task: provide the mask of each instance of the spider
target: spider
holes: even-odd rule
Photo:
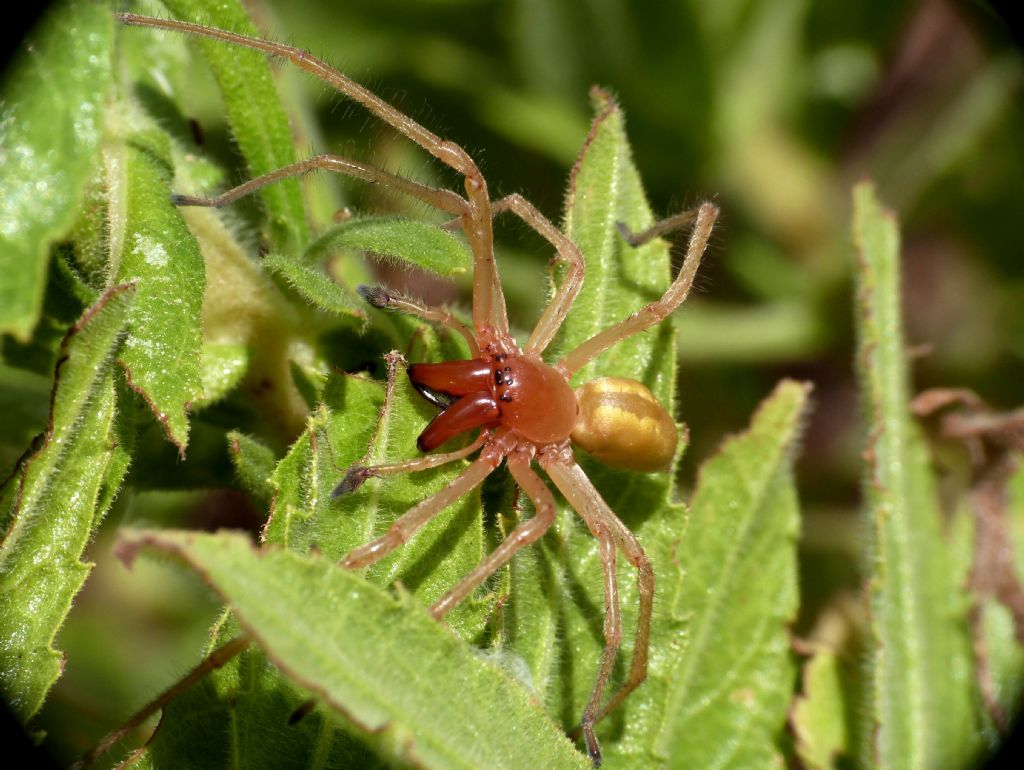
[[[201,25],[124,13],[118,16],[124,24],[158,28],[210,38],[285,58],[367,109],[463,177],[465,194],[421,184],[363,163],[335,155],[319,155],[253,179],[212,198],[175,195],[178,205],[222,207],[275,181],[322,168],[401,191],[449,215],[466,236],[473,258],[471,328],[447,312],[380,287],[361,287],[362,296],[374,307],[403,311],[448,328],[466,339],[471,359],[411,364],[407,373],[416,390],[441,410],[418,437],[418,449],[427,454],[462,434],[479,429],[478,437],[463,449],[383,465],[350,467],[334,491],[335,496],[350,492],[371,477],[420,471],[478,455],[447,487],[420,502],[393,522],[383,535],[343,557],[342,567],[354,569],[369,566],[412,538],[431,519],[480,484],[504,462],[514,481],[534,504],[535,516],[520,523],[493,552],[429,609],[438,620],[508,562],[522,548],[537,541],[554,522],[557,510],[554,495],[532,466],[539,465],[598,541],[604,578],[604,647],[594,685],[578,726],[595,767],[602,759],[594,725],[628,696],[646,677],[654,590],[653,569],[639,542],[609,507],[574,458],[574,443],[609,465],[640,471],[666,470],[677,444],[675,422],[641,382],[619,378],[601,378],[573,389],[569,379],[589,361],[621,341],[661,322],[686,299],[719,211],[711,202],[663,221],[635,236],[620,225],[623,236],[635,246],[678,227],[692,225],[686,256],[678,274],[662,296],[549,364],[542,356],[571,309],[584,281],[584,259],[575,243],[518,193],[492,201],[483,175],[460,145],[444,140],[358,84],[302,49]],[[493,250],[492,219],[501,212],[514,214],[549,242],[566,270],[524,346],[512,336]],[[615,556],[620,549],[637,573],[639,607],[634,652],[625,683],[605,703],[604,694],[622,639]]]

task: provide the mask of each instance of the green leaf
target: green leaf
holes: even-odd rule
[[[94,167],[94,159],[100,142],[103,111],[111,82],[110,53],[113,41],[113,21],[108,7],[103,3],[81,2],[55,5],[4,81],[1,89],[4,112],[0,124],[0,265],[0,333],[11,333],[26,342],[38,320],[42,302],[51,245],[65,235],[75,222],[78,203]]]
[[[290,125],[275,88],[265,56],[258,52],[212,40],[196,38],[195,42],[211,68],[220,88],[233,136],[254,178],[295,162],[296,158]],[[270,240],[274,250],[287,254],[296,254],[310,238],[299,181],[290,178],[264,187],[258,193],[268,216]],[[235,0],[163,0],[164,4],[180,19],[249,35],[259,35],[241,5]]]
[[[648,522],[639,533],[649,552],[658,578],[657,611],[652,636],[652,660],[648,681],[632,697],[622,739],[614,748],[622,767],[658,766],[670,760],[673,767],[744,768],[782,766],[777,744],[784,729],[795,676],[788,631],[797,608],[796,541],[799,516],[792,464],[803,424],[810,386],[784,379],[758,409],[747,432],[728,440],[719,452],[702,466],[688,516],[675,505]]]
[[[872,745],[861,747],[863,764],[883,768],[965,767],[979,751],[979,717],[974,708],[973,667],[965,628],[967,600],[941,528],[940,514],[928,457],[917,429],[909,417],[906,354],[900,314],[899,235],[894,216],[880,207],[871,184],[863,182],[854,189],[854,238],[857,248],[857,329],[859,338],[857,364],[867,425],[867,477],[864,485],[871,535],[867,566],[870,576],[870,613],[874,643],[870,651],[870,702],[864,712]]]
[[[851,733],[848,716],[851,710],[844,680],[843,665],[836,652],[826,649],[816,650],[803,669],[803,695],[796,700],[793,709],[792,720],[796,741],[796,749],[803,764],[810,770],[827,770],[835,766],[839,756],[851,757]]]
[[[322,406],[310,417],[308,427],[273,471],[269,482],[273,490],[272,515],[264,531],[265,542],[302,553],[314,550],[335,562],[351,549],[368,541],[408,508],[448,483],[465,463],[414,475],[371,479],[355,492],[335,500],[330,495],[350,463],[403,459],[415,455],[415,438],[433,411],[415,392],[400,369],[390,392],[383,383],[349,375],[332,375],[324,389]],[[316,713],[282,736],[276,731],[307,698],[291,679],[273,669],[262,650],[250,650],[170,706],[147,753],[154,765],[174,767],[198,763],[219,766],[228,755],[250,755],[272,767],[295,762],[312,752],[327,752],[334,764],[361,767],[374,760],[359,744],[366,740],[358,718],[346,731]],[[387,584],[397,580],[424,604],[437,599],[480,560],[484,548],[479,493],[466,496],[397,552],[369,570],[372,581]],[[447,622],[464,636],[479,634],[489,601],[467,601],[452,613]],[[233,457],[242,476],[257,476],[267,464],[267,451],[239,442]],[[226,641],[237,630],[230,622],[214,631],[217,644]],[[321,601],[321,586],[296,584],[296,590],[307,590],[312,604]],[[442,355],[431,341],[422,357]],[[254,478],[246,485],[258,490],[261,484]],[[204,713],[204,720],[195,721],[195,713]],[[228,699],[223,694],[241,690]],[[195,754],[200,745],[210,748]]]
[[[271,254],[264,258],[263,263],[265,269],[281,278],[293,289],[311,304],[326,312],[339,315],[365,318],[366,314],[356,298],[342,289],[321,267],[304,264],[284,256]]]
[[[646,200],[625,131],[624,117],[619,107],[609,95],[595,88],[592,94],[597,115],[570,179],[564,229],[584,254],[586,273],[583,288],[556,341],[556,348],[564,353],[661,296],[670,282],[668,243],[658,238],[636,249],[628,245],[615,227],[620,222],[639,233],[655,221]],[[622,376],[642,380],[671,412],[675,390],[674,341],[671,325],[667,323],[622,342],[581,369],[573,379],[576,385],[599,376]]]
[[[229,454],[234,465],[237,476],[245,489],[260,503],[269,503],[273,492],[270,481],[277,460],[272,450],[254,438],[237,431],[228,432]]]
[[[472,258],[466,245],[459,239],[435,225],[415,220],[387,218],[356,219],[345,222],[330,230],[316,240],[306,252],[305,260],[318,261],[341,249],[357,249],[371,252],[380,257],[398,260],[445,277],[467,274],[471,268]]]
[[[982,599],[981,614],[981,624],[996,700],[1008,715],[1020,719],[1021,698],[1024,693],[1024,647],[1019,640],[1014,617],[1004,605],[991,598]],[[1016,459],[1018,466],[1007,483],[1006,532],[1009,537],[1012,561],[1018,581],[1024,577],[1024,459],[1018,454]]]
[[[57,368],[49,424],[34,448],[0,492],[0,509],[5,533],[0,548],[0,680],[5,700],[23,723],[33,716],[62,669],[62,657],[52,643],[91,567],[79,561],[93,531],[119,486],[128,462],[127,446],[116,422],[113,360],[137,290],[134,284],[114,286],[76,324],[65,339]]]
[[[370,743],[385,755],[426,768],[585,768],[589,765],[520,688],[465,647],[463,643],[414,604],[393,597],[321,556],[310,557],[270,547],[256,552],[242,536],[143,531],[127,537],[127,546],[171,553],[191,566],[232,606],[243,627],[282,669],[344,718],[362,726]]]
[[[249,395],[258,402],[260,415],[277,430],[282,439],[291,440],[304,426],[308,408],[292,381],[291,362],[293,357],[308,358],[310,323],[303,324],[301,315],[242,246],[219,212],[208,208],[188,207],[179,211],[199,244],[204,260],[206,287],[202,308],[203,355],[213,352],[229,370],[203,372],[204,387],[210,382],[216,389],[205,394],[204,403],[208,403],[240,377],[251,383],[265,383],[257,389],[249,389]]]
[[[129,335],[120,355],[132,388],[141,394],[182,455],[188,442],[188,409],[203,396],[200,369],[200,320],[205,282],[203,259],[195,239],[170,199],[171,167],[169,142],[165,134],[154,129],[130,132],[124,145],[111,151],[107,158],[108,183],[112,193],[111,239],[117,280],[138,282],[138,299],[133,309]]]

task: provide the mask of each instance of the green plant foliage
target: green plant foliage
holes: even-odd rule
[[[870,517],[871,623],[875,643],[871,650],[869,746],[859,748],[879,767],[918,767],[961,766],[971,761],[980,748],[971,674],[970,644],[966,631],[967,597],[943,535],[934,481],[922,440],[908,413],[909,387],[900,309],[899,262],[899,233],[893,216],[881,208],[869,183],[862,183],[854,191],[854,233],[858,262],[857,312],[859,341],[858,368],[861,377],[867,427],[865,495]]]
[[[273,492],[270,482],[270,478],[276,463],[276,459],[271,449],[250,436],[236,431],[228,433],[229,452],[237,474],[244,488],[256,499],[266,506],[269,502]]]
[[[61,348],[48,427],[0,490],[0,504],[5,533],[0,550],[0,625],[4,630],[0,650],[3,696],[22,722],[33,716],[62,669],[61,654],[52,647],[55,637],[91,567],[81,561],[84,548],[120,486],[131,456],[130,435],[124,436],[124,424],[118,424],[114,358],[136,294],[136,284],[113,286],[70,330]]]
[[[244,376],[249,362],[248,352],[243,345],[228,343],[210,343],[202,346],[200,354],[200,370],[203,392],[202,400],[192,405],[206,405],[217,401],[228,395],[237,387]]]
[[[1003,414],[1020,406],[1024,326],[1017,214],[1024,191],[1020,56],[996,45],[987,50],[945,4],[781,2],[637,4],[564,0],[345,1],[138,0],[124,9],[304,45],[478,161],[494,201],[518,190],[579,246],[586,266],[583,289],[543,358],[549,363],[662,295],[682,258],[686,228],[634,248],[623,236],[709,197],[723,210],[689,300],[672,318],[603,352],[572,379],[618,376],[641,380],[682,425],[671,473],[610,470],[576,449],[584,474],[649,555],[656,581],[647,679],[596,726],[606,769],[973,767],[997,746],[1024,687],[1024,622],[1005,599],[973,594],[978,446],[951,440],[940,419],[910,419],[913,387],[972,387]],[[0,134],[0,687],[22,727],[65,766],[202,656],[244,635],[252,644],[162,704],[160,719],[123,738],[96,765],[142,768],[588,768],[575,732],[606,648],[605,578],[598,541],[558,494],[555,525],[438,623],[425,611],[535,511],[502,467],[367,570],[348,572],[338,562],[461,475],[476,456],[417,473],[380,475],[335,498],[346,468],[420,458],[416,438],[437,412],[409,383],[407,364],[469,358],[462,335],[405,314],[368,307],[356,287],[379,283],[468,319],[472,258],[460,221],[391,186],[322,172],[278,180],[223,208],[182,204],[327,151],[427,187],[463,193],[466,180],[295,66],[225,42],[118,23],[108,3],[66,0],[50,12],[2,79]],[[523,341],[566,274],[547,240],[507,212],[495,220],[495,252],[514,334]],[[626,683],[638,625],[637,571],[620,553],[615,567],[623,636],[604,698]],[[1018,468],[998,495],[1010,584],[1024,576],[1024,472]],[[913,44],[923,27],[957,55],[937,66]],[[141,551],[146,570],[121,567]]]
[[[355,220],[333,227],[314,242],[307,251],[306,260],[321,260],[333,251],[343,249],[355,249],[371,252],[378,256],[395,260],[400,264],[409,265],[446,277],[450,277],[468,273],[471,267],[471,257],[464,243],[436,227],[420,221],[391,219]]]
[[[263,548],[257,552],[245,538],[237,535],[206,536],[186,533],[144,531],[125,535],[124,546],[169,552],[199,572],[232,607],[236,617],[282,671],[369,735],[371,744],[385,755],[428,768],[471,767],[511,768],[532,767],[586,768],[588,764],[529,699],[527,694],[478,657],[455,636],[430,619],[421,607],[407,600],[396,599],[353,574],[336,568],[332,558],[306,557],[284,550]],[[317,585],[318,600],[309,602],[308,586]],[[437,688],[437,681],[448,682],[447,688]],[[429,676],[423,676],[423,666],[430,667]]]
[[[415,438],[430,413],[409,383],[402,368],[394,372],[394,387],[356,376],[333,377],[325,390],[322,408],[311,418],[309,428],[278,466],[270,480],[276,491],[273,510],[266,529],[266,540],[304,553],[313,547],[338,560],[354,548],[378,537],[397,516],[415,503],[447,486],[462,469],[458,464],[420,473],[368,481],[356,491],[335,499],[330,495],[345,469],[355,463],[373,464],[411,457],[415,451]],[[461,502],[431,523],[409,544],[370,568],[371,577],[385,586],[397,581],[426,603],[434,601],[479,561],[483,553],[479,493],[465,496]]]
[[[796,748],[802,762],[808,767],[816,770],[833,766],[838,756],[851,754],[850,734],[847,716],[844,712],[845,704],[841,662],[835,652],[825,649],[816,652],[804,667],[803,691],[806,695],[796,702],[793,714],[793,722],[796,735]]]
[[[323,311],[339,315],[362,316],[363,312],[359,306],[357,298],[348,294],[319,267],[310,266],[279,255],[268,255],[263,262],[264,269],[282,279],[308,302]]]
[[[639,533],[654,561],[659,579],[660,614],[652,635],[653,648],[660,651],[652,662],[650,680],[637,695],[636,711],[615,751],[624,755],[621,767],[756,767],[781,763],[777,742],[785,724],[795,670],[789,650],[789,627],[797,606],[795,543],[799,515],[791,465],[806,414],[809,386],[784,380],[758,410],[748,431],[732,439],[704,465],[687,513],[679,506],[667,506],[643,525]]]
[[[129,335],[119,355],[131,387],[142,395],[172,441],[184,455],[188,434],[187,410],[202,397],[200,366],[200,316],[205,280],[203,261],[197,243],[167,194],[173,172],[170,163],[168,139],[162,132],[151,130],[129,133],[117,156],[113,150],[107,160],[108,188],[117,192],[111,195],[110,241],[115,251],[111,256],[118,281],[136,281],[139,298],[133,309]]]
[[[47,17],[32,44],[31,52],[23,54],[16,68],[4,75],[4,113],[0,123],[0,242],[0,332],[13,334],[23,340],[28,339],[40,315],[51,244],[63,237],[76,218],[82,193],[95,167],[102,130],[105,101],[112,82],[110,59],[115,27],[103,3],[78,3],[72,8],[54,9]]]
[[[990,599],[981,606],[981,620],[988,654],[994,693],[997,702],[1011,718],[1016,716],[1024,689],[1024,647],[1019,642],[1014,616],[1005,606]],[[1008,528],[1013,538],[1012,562],[1018,575],[1024,574],[1024,465],[1020,465],[1011,480],[1008,489]]]

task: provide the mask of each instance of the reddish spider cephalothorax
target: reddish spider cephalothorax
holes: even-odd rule
[[[577,246],[522,196],[514,194],[492,202],[478,166],[459,145],[441,139],[358,84],[301,49],[189,23],[121,13],[123,23],[173,30],[215,39],[286,58],[360,104],[464,177],[465,195],[420,184],[366,164],[334,155],[321,155],[258,177],[214,198],[175,197],[180,205],[223,206],[279,179],[323,168],[396,189],[457,218],[473,254],[472,329],[447,312],[381,288],[360,289],[371,305],[407,312],[460,333],[469,345],[472,359],[410,366],[409,378],[423,396],[443,409],[418,437],[419,448],[427,453],[459,435],[480,428],[480,436],[463,449],[385,465],[351,467],[334,493],[344,495],[372,476],[420,471],[479,454],[448,486],[401,515],[380,538],[348,554],[341,563],[350,569],[368,566],[407,541],[433,517],[481,483],[502,461],[534,506],[535,516],[521,523],[490,555],[430,608],[439,619],[509,561],[518,550],[540,538],[555,520],[556,502],[550,489],[531,467],[536,461],[599,542],[605,593],[604,648],[596,680],[579,725],[594,764],[602,758],[593,726],[641,683],[646,676],[654,583],[651,565],[638,541],[607,505],[573,457],[573,442],[608,464],[643,471],[666,469],[676,448],[676,424],[642,383],[618,378],[599,379],[572,390],[570,379],[583,365],[613,345],[664,320],[686,298],[718,213],[711,203],[662,222],[635,237],[622,230],[632,246],[690,223],[692,231],[682,269],[662,297],[579,345],[551,365],[541,357],[572,307],[584,280],[584,260]],[[511,335],[493,252],[492,219],[496,214],[512,213],[547,239],[568,269],[523,347]],[[619,549],[637,571],[639,609],[633,657],[625,684],[605,703],[603,696],[621,642],[622,632],[615,564]]]

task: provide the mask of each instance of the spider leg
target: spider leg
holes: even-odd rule
[[[691,287],[718,214],[718,208],[709,202],[699,206],[684,261],[675,279],[660,299],[646,306],[626,319],[608,328],[586,341],[570,352],[558,364],[570,376],[593,358],[619,342],[658,323],[674,311],[686,298]]]
[[[174,204],[181,206],[223,207],[257,191],[263,187],[286,178],[303,175],[312,171],[323,170],[344,174],[371,183],[385,185],[409,194],[446,213],[463,214],[469,209],[464,199],[447,189],[430,187],[360,162],[335,155],[323,154],[276,170],[250,180],[213,197],[201,197],[178,194],[173,196]],[[378,308],[402,310],[418,316],[428,321],[442,324],[462,335],[467,341],[474,356],[478,355],[479,351],[475,338],[467,327],[443,309],[430,307],[390,290],[360,287],[360,292],[368,302]],[[461,223],[461,217],[453,221]]]
[[[562,494],[583,519],[594,536],[599,540],[605,577],[605,598],[606,604],[604,630],[606,642],[597,679],[581,720],[580,728],[584,734],[591,757],[597,765],[600,760],[600,750],[593,729],[595,724],[616,707],[646,678],[648,661],[654,590],[654,576],[651,564],[639,543],[602,498],[581,468],[573,460],[556,456],[541,457],[540,463]],[[620,549],[637,571],[638,608],[637,627],[632,660],[626,681],[603,708],[600,703],[621,639],[621,619],[615,573],[615,546]]]
[[[548,530],[555,519],[557,509],[553,496],[542,480],[530,467],[529,461],[513,457],[506,465],[516,482],[529,496],[534,505],[535,512],[533,517],[519,524],[498,547],[487,556],[480,564],[464,577],[443,597],[432,605],[430,612],[434,618],[441,618],[464,599],[485,580],[509,562],[520,549],[535,542]]]
[[[509,199],[512,195],[491,201],[490,205],[492,216],[496,217],[501,214],[510,211]],[[440,229],[451,232],[461,229],[461,219],[457,217],[440,224]]]
[[[568,269],[562,284],[551,299],[544,313],[536,325],[526,346],[526,352],[540,354],[545,349],[564,320],[582,286],[584,275],[584,261],[577,245],[556,227],[529,201],[516,193],[491,202],[492,218],[507,212],[513,213],[548,241],[556,249],[556,259],[567,263]],[[494,303],[504,309],[504,296],[495,270]],[[462,226],[461,218],[455,218],[441,225],[442,229],[450,231]]]
[[[376,184],[383,184],[409,194],[446,213],[459,214],[468,211],[468,205],[464,199],[447,189],[430,187],[360,162],[335,155],[323,154],[273,171],[234,187],[217,196],[204,197],[176,194],[173,199],[178,206],[223,207],[257,191],[263,187],[283,179],[308,173],[317,170],[325,170],[342,174]],[[443,309],[425,306],[396,292],[375,288],[360,287],[360,293],[371,304],[378,308],[402,310],[447,327],[460,334],[466,339],[474,356],[479,353],[475,338],[467,327]]]
[[[499,335],[507,335],[509,326],[503,300],[497,301],[500,294],[493,251],[493,236],[489,195],[485,179],[472,158],[455,142],[444,140],[342,73],[300,48],[188,22],[144,16],[130,13],[119,13],[118,18],[127,25],[143,26],[185,33],[222,41],[289,60],[297,67],[331,86],[407,137],[443,163],[464,176],[467,208],[454,212],[461,216],[464,230],[474,256],[473,318],[477,331],[493,330]]]
[[[305,50],[284,44],[189,22],[145,16],[129,13],[119,13],[118,18],[127,25],[143,26],[180,32],[217,40],[252,49],[271,55],[287,59],[299,68],[331,86],[336,90],[364,107],[371,113],[403,134],[447,165],[468,177],[479,174],[477,167],[461,147],[451,142],[443,140],[365,88]]]
[[[600,554],[604,578],[605,612],[603,626],[605,644],[601,657],[597,675],[592,691],[580,720],[580,728],[587,746],[588,754],[596,766],[601,762],[601,750],[594,731],[604,690],[612,672],[622,639],[622,622],[616,570],[616,544],[609,531],[596,527],[592,531],[599,542]]]
[[[471,464],[462,474],[441,490],[417,504],[393,522],[386,532],[374,541],[353,550],[340,561],[343,568],[354,569],[369,566],[405,543],[436,515],[481,483],[499,464],[504,454],[500,452],[486,452]]]
[[[616,227],[623,239],[633,247],[638,247],[662,235],[690,226],[696,220],[698,209],[688,209],[658,221],[648,228],[638,233],[634,233],[624,222],[617,223]]]
[[[409,194],[442,211],[453,214],[463,214],[468,208],[466,201],[450,190],[428,186],[358,161],[331,154],[322,154],[275,170],[250,180],[213,197],[199,197],[184,195],[174,195],[174,202],[180,206],[224,207],[268,185],[287,178],[303,175],[316,170],[325,170],[356,178],[374,184],[382,184]]]
[[[646,677],[647,672],[654,592],[654,577],[653,568],[642,547],[631,532],[615,517],[615,521],[622,529],[616,540],[628,560],[637,569],[638,611],[637,629],[633,655],[626,681],[596,715],[595,722],[599,721],[624,701],[626,697],[642,683]],[[607,512],[614,516],[609,508]]]
[[[548,345],[567,315],[583,284],[585,270],[583,257],[577,245],[559,229],[531,203],[520,194],[512,194],[492,203],[492,212],[496,214],[508,211],[514,214],[548,241],[556,249],[556,259],[566,263],[567,271],[562,283],[555,292],[541,316],[525,346],[525,352],[539,355]]]
[[[446,309],[427,305],[392,289],[378,286],[359,286],[356,291],[371,305],[379,309],[399,311],[413,315],[429,322],[439,324],[461,335],[467,341],[472,359],[479,357],[480,351],[475,336],[469,328]]]
[[[465,458],[480,448],[490,435],[488,431],[483,431],[474,442],[462,449],[450,452],[427,455],[404,461],[368,466],[356,464],[348,468],[342,480],[332,492],[332,497],[336,498],[353,491],[363,484],[368,478],[396,474],[424,471]]]

